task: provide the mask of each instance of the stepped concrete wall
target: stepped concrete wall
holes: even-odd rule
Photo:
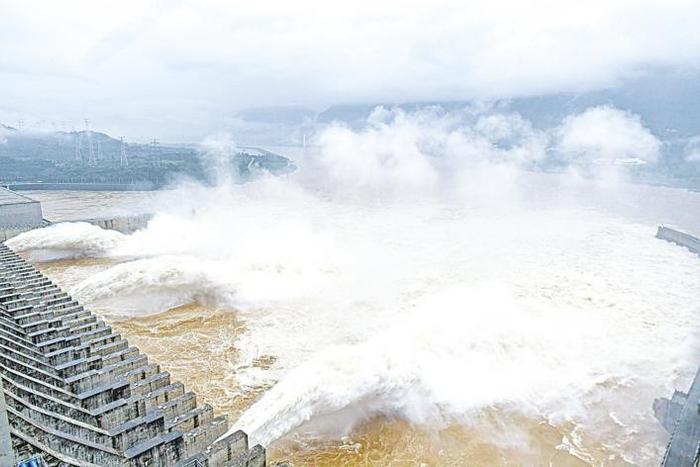
[[[2,380],[0,377],[0,465],[5,466],[14,465],[14,454],[12,448],[8,417],[7,416],[7,411],[2,384]]]
[[[87,310],[6,246],[0,243],[0,380],[5,403],[0,406],[0,447],[8,429],[14,457],[20,459],[40,452],[50,465],[87,466],[150,466],[265,467],[265,449],[258,445],[249,450],[246,433],[239,431],[217,441],[229,429],[226,416],[216,416],[209,404],[198,404],[197,397],[140,352],[96,315]],[[7,417],[7,425],[2,425],[3,416]]]

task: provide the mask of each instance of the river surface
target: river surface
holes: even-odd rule
[[[168,192],[27,192],[42,203],[45,218],[57,221],[156,211],[157,215],[146,230],[130,236],[111,236],[90,230],[53,231],[49,238],[26,240],[24,251],[46,275],[73,294],[185,385],[267,446],[272,460],[289,459],[297,465],[344,466],[483,465],[658,465],[668,438],[650,410],[655,397],[669,397],[674,388],[686,390],[697,366],[700,260],[686,250],[654,238],[656,226],[662,223],[700,234],[700,194],[677,189],[642,186],[600,189],[584,183],[563,196],[557,182],[545,176],[531,180],[538,192],[512,207],[434,201],[411,204],[338,203],[293,192],[274,193],[274,203],[269,192],[232,193],[196,187]]]

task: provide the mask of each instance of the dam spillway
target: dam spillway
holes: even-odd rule
[[[238,431],[220,439],[228,430],[227,416],[215,416],[210,404],[198,404],[194,393],[186,391],[182,383],[171,381],[169,373],[162,370],[95,314],[87,310],[6,246],[0,242],[0,445],[2,466],[39,453],[49,465],[90,466],[183,466],[262,467],[266,466],[265,451],[259,444],[249,449],[246,433]]]

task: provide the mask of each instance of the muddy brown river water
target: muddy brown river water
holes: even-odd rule
[[[668,437],[650,412],[653,399],[688,385],[695,368],[700,261],[681,249],[653,238],[656,222],[676,222],[693,231],[700,217],[700,196],[684,191],[643,186],[636,195],[656,200],[651,204],[627,197],[601,211],[598,200],[575,214],[552,211],[517,214],[521,231],[507,232],[512,218],[489,214],[475,220],[471,212],[426,209],[406,217],[377,210],[359,213],[354,207],[303,206],[293,214],[250,203],[244,208],[234,204],[217,216],[183,207],[102,254],[57,259],[25,252],[44,273],[106,319],[130,341],[219,412],[266,440],[271,460],[290,460],[296,465],[341,466],[493,466],[657,465]],[[36,192],[48,219],[67,220],[148,211],[161,193]],[[235,217],[237,248],[215,245],[233,229],[220,218]],[[479,288],[483,282],[505,284],[503,289],[486,289],[475,296],[457,287]],[[465,235],[476,230],[495,233],[478,242]],[[177,238],[177,247],[164,246],[168,228]],[[297,417],[310,422],[284,428],[280,423]],[[179,302],[160,308],[164,296],[177,296]],[[127,294],[138,297],[126,306],[118,298]],[[274,249],[275,242],[287,242],[295,248]],[[190,238],[205,230],[200,243]],[[499,301],[504,289],[512,300]],[[368,291],[356,297],[352,290]]]

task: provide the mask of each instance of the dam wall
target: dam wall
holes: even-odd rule
[[[687,393],[675,390],[670,399],[666,398],[658,398],[654,401],[653,410],[656,417],[670,435],[668,444],[662,462],[661,467],[697,466],[700,461],[700,370],[699,368]],[[660,226],[657,232],[657,237],[677,244],[688,249],[700,256],[700,239],[693,236],[668,227]]]
[[[24,232],[49,225],[53,222],[44,219],[40,202],[14,192],[0,185],[0,243]],[[71,222],[87,222],[98,226],[104,229],[115,230],[125,234],[129,234],[146,227],[149,221],[153,217],[152,214],[138,214],[140,215],[118,216],[86,219]],[[15,190],[18,186],[12,186]]]
[[[672,242],[684,247],[697,254],[700,255],[700,239],[686,233],[664,226],[659,226],[656,234],[657,238]]]
[[[42,214],[41,204],[37,201],[9,190],[0,186],[0,242],[4,241],[20,233],[45,225]]]
[[[11,453],[3,452],[1,458],[3,467],[39,454],[49,466],[97,466],[116,467],[149,466],[266,467],[265,449],[258,445],[249,448],[246,434],[239,430],[219,440],[228,430],[228,417],[215,415],[211,406],[198,400],[197,396],[171,377],[96,315],[86,309],[4,244],[0,245],[0,403],[0,447],[11,444]]]
[[[41,225],[42,221],[42,210],[39,202],[34,201],[32,202],[28,202],[13,204],[6,204],[0,205],[0,228],[6,228],[21,225]]]
[[[146,227],[148,223],[152,218],[153,214],[140,214],[142,215],[126,216],[120,216],[104,218],[85,219],[84,221],[98,226],[104,229],[118,231],[122,233],[129,234]]]
[[[27,231],[42,227],[45,225],[19,225],[15,226],[0,227],[0,242],[2,242],[20,234]]]
[[[86,222],[100,227],[104,229],[118,231],[125,234],[129,234],[146,227],[148,223],[153,216],[150,214],[141,214],[132,216],[120,216],[101,218],[91,218],[83,220],[67,221],[65,222]],[[44,219],[41,224],[35,225],[23,225],[0,227],[0,242],[2,242],[27,231],[61,222],[53,223]]]

